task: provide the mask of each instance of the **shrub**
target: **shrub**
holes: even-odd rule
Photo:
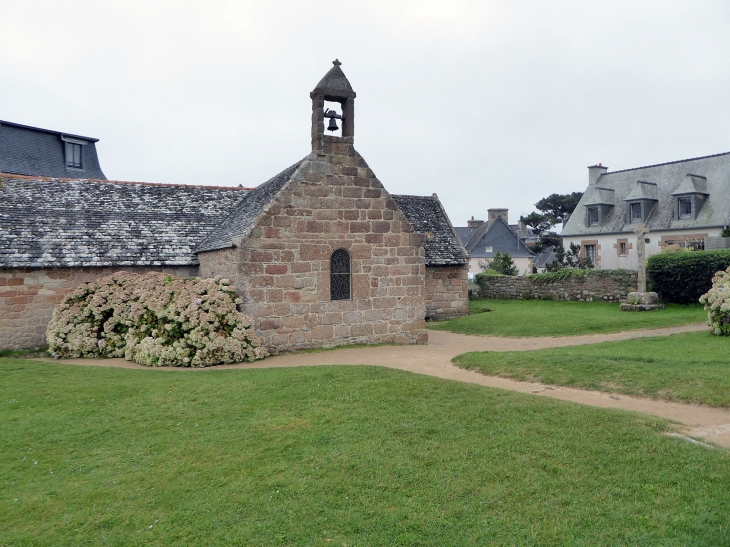
[[[572,277],[581,280],[592,270],[587,269],[573,268],[562,268],[554,271],[547,271],[541,274],[535,274],[530,277],[530,280],[537,283],[554,283],[554,282],[566,280]]]
[[[711,289],[713,276],[720,270],[724,270],[730,266],[730,251],[725,250],[709,251],[676,252],[655,254],[647,260],[647,271],[652,283],[652,288],[665,301],[684,304],[697,302],[701,295]]]
[[[699,301],[704,305],[704,309],[708,311],[708,317],[707,322],[710,327],[713,334],[726,336],[730,335],[730,266],[724,271],[718,271],[712,279],[712,288],[700,297]]]
[[[121,357],[148,366],[186,366],[199,367],[258,359],[267,355],[265,348],[259,347],[262,341],[253,334],[251,318],[236,310],[237,299],[227,280],[218,278],[202,280],[198,278],[184,279],[155,272],[142,276],[126,272],[120,272],[93,283],[86,284],[67,296],[55,310],[47,331],[49,349],[55,357]]]

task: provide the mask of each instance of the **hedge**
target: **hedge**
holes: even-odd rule
[[[726,270],[730,265],[730,250],[716,250],[714,251],[685,251],[662,253],[651,256],[647,262],[647,273],[652,283],[652,288],[664,301],[684,304],[697,303],[701,295],[708,292],[712,287],[712,279],[718,271]]]

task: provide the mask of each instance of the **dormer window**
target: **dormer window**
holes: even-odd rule
[[[82,151],[82,145],[80,144],[69,142],[65,142],[66,156],[66,166],[72,168],[81,169],[83,168]]]
[[[587,209],[588,217],[588,226],[595,226],[599,224],[599,212],[598,207],[590,207]]]
[[[643,220],[642,213],[642,204],[639,202],[635,203],[630,203],[630,216],[631,222],[640,222]]]
[[[692,200],[688,197],[683,198],[678,198],[678,218],[683,219],[692,219]]]

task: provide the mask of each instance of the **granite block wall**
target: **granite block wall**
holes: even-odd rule
[[[142,274],[152,271],[159,271],[184,277],[198,275],[198,266],[182,266],[178,267],[97,267],[71,268],[20,268],[0,269],[0,349],[28,349],[46,346],[45,332],[56,305],[61,303],[65,296],[84,283],[92,282],[118,271],[129,271]]]
[[[536,299],[549,298],[556,300],[590,301],[599,300],[613,302],[618,302],[625,298],[628,293],[637,290],[637,272],[633,270],[604,271],[589,272],[583,279],[571,278],[550,283],[535,281],[533,277],[496,276],[489,278],[484,286],[480,288],[479,295],[483,298],[522,299]]]
[[[469,264],[457,266],[426,266],[425,292],[426,317],[430,320],[450,319],[463,316],[468,314],[468,278]]]

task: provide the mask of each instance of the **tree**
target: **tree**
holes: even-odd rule
[[[496,251],[494,256],[491,261],[479,263],[484,271],[488,270],[492,270],[500,274],[511,276],[516,276],[518,271],[509,253],[505,252]]]
[[[573,192],[569,194],[552,194],[538,201],[535,205],[539,212],[535,211],[526,216],[521,216],[520,221],[533,229],[539,239],[531,248],[532,252],[539,253],[548,248],[553,247],[557,249],[560,247],[560,236],[550,230],[553,226],[563,223],[575,209],[583,194],[582,192]]]
[[[531,227],[540,236],[554,226],[566,220],[575,209],[583,194],[582,192],[574,192],[570,194],[552,194],[538,201],[534,206],[542,213],[533,212],[526,216],[520,217],[520,221]]]
[[[550,263],[545,266],[546,271],[556,271],[565,268],[570,268],[593,269],[594,265],[589,257],[580,257],[580,245],[571,242],[568,252],[561,246],[556,247],[556,260]]]

